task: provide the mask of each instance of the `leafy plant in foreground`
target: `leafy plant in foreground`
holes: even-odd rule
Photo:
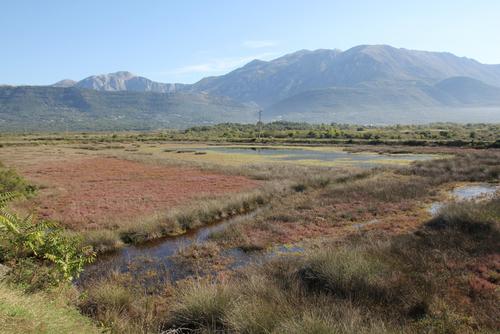
[[[35,222],[32,214],[24,218],[21,218],[7,210],[6,205],[9,201],[17,196],[12,193],[0,194],[0,240],[5,242],[9,245],[6,250],[7,256],[15,261],[27,258],[35,258],[41,261],[47,261],[52,264],[56,272],[54,279],[57,283],[62,280],[66,281],[70,281],[81,273],[85,264],[93,262],[95,255],[90,247],[79,248],[80,242],[78,238],[65,235],[63,229],[53,222],[45,221]]]

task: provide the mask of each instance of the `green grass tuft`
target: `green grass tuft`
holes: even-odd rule
[[[0,284],[0,333],[32,333],[61,334],[76,333],[88,334],[101,332],[89,319],[78,313],[77,310],[60,302],[55,301],[43,293],[31,294],[24,294],[10,286]]]

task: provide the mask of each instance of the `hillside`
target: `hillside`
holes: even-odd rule
[[[472,59],[458,57],[453,54],[399,49],[384,45],[361,45],[343,52],[336,50],[317,50],[313,51],[303,50],[269,61],[253,61],[241,68],[222,76],[206,78],[188,88],[195,92],[206,92],[210,94],[228,96],[239,101],[253,101],[265,108],[283,99],[305,91],[333,87],[353,87],[362,83],[379,83],[418,82],[432,84],[451,77],[464,76],[479,80],[491,85],[500,86],[500,70],[498,66],[482,64]]]
[[[212,124],[222,122],[230,119],[242,122],[253,122],[256,118],[256,111],[252,107],[246,106],[223,97],[214,97],[204,94],[182,93],[149,93],[121,91],[117,92],[104,92],[92,90],[74,88],[40,87],[30,86],[8,87],[0,87],[0,131],[49,131],[72,130],[103,130],[177,128],[200,124]]]
[[[430,85],[419,82],[403,82],[395,83],[385,82],[360,84],[353,87],[333,87],[306,91],[282,100],[266,109],[264,119],[269,120],[281,120],[319,122],[333,122],[366,124],[423,123],[441,121],[468,122],[500,122],[500,88],[494,87],[477,80],[461,77],[455,77],[441,81],[434,85]]]
[[[500,105],[500,88],[486,84],[478,80],[466,77],[453,77],[444,80],[436,84],[436,88],[454,98],[457,104],[490,105]]]

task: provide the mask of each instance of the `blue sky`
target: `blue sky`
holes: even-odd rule
[[[301,49],[336,48],[344,50],[359,44],[387,44],[399,47],[436,51],[446,51],[476,59],[485,63],[500,63],[500,0],[391,1],[279,0],[187,0],[155,1],[31,0],[2,0],[0,7],[0,29],[2,33],[0,55],[0,84],[49,84],[64,78],[79,80],[89,75],[125,70],[159,81],[191,83],[206,76],[223,74],[256,58],[266,60]]]

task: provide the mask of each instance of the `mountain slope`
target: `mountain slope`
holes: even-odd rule
[[[123,71],[113,73],[91,76],[84,79],[76,83],[74,86],[79,88],[92,89],[100,91],[125,91],[148,92],[164,93],[177,91],[185,85],[179,84],[158,83],[143,77],[137,76],[129,72]]]
[[[382,82],[361,84],[351,87],[332,87],[306,91],[282,100],[266,109],[264,113],[264,120],[282,120],[316,122],[333,122],[366,124],[370,123],[383,124],[408,123],[421,123],[443,121],[470,122],[500,122],[500,89],[469,78],[459,77],[444,80],[434,85],[425,84],[420,82],[404,82],[394,83]]]
[[[70,130],[108,130],[178,128],[201,124],[211,124],[229,121],[236,122],[254,122],[256,118],[256,110],[248,106],[235,102],[228,98],[209,96],[205,94],[179,93],[161,93],[120,91],[116,92],[103,92],[72,87],[68,88],[24,86],[17,87],[0,87],[0,131],[47,131]]]
[[[69,79],[63,79],[51,85],[53,87],[62,87],[64,88],[73,87],[77,82],[73,80]]]
[[[435,85],[436,88],[454,98],[458,103],[462,104],[485,105],[500,105],[500,88],[494,86],[488,85],[481,81],[466,77],[453,77],[443,80]]]
[[[492,85],[500,86],[500,68],[495,65],[485,65],[471,59],[458,57],[453,54],[399,49],[384,45],[362,45],[350,49],[344,52],[337,50],[322,50],[310,51],[304,50],[266,62],[262,61],[254,61],[242,67],[223,76],[206,78],[186,88],[194,92],[206,92],[213,95],[228,96],[236,100],[244,102],[253,101],[265,108],[283,99],[305,91],[331,87],[350,87],[366,82],[387,81],[385,82],[416,81],[432,84],[451,77],[460,76],[465,76],[480,80]]]
[[[237,100],[246,102],[253,101],[264,107],[281,99],[306,90],[330,86],[335,84],[334,78],[326,73],[330,65],[338,56],[341,51],[335,50],[318,50],[314,52],[306,50],[302,50],[276,59],[269,62],[255,60],[244,66],[223,76],[206,78],[194,84],[189,89],[195,92],[205,92],[215,95],[229,96]]]

